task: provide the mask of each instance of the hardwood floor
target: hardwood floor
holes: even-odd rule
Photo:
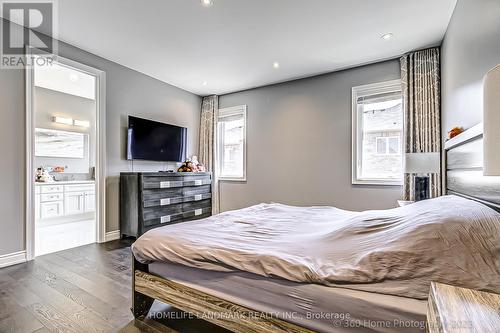
[[[131,302],[131,262],[130,241],[120,240],[101,244],[93,244],[38,257],[34,261],[0,269],[0,333],[93,332],[120,332],[127,333],[146,332],[156,333],[161,332],[224,333],[228,331],[201,320],[192,317],[165,304],[156,301],[148,316],[141,320],[134,320],[130,310]]]

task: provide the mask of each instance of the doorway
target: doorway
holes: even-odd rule
[[[105,240],[104,204],[105,146],[105,72],[62,57],[55,57],[53,62],[41,62],[43,66],[35,66],[26,69],[26,235],[27,260],[30,260],[38,256]],[[34,49],[28,49],[27,53],[32,55]]]

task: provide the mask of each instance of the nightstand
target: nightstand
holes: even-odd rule
[[[408,201],[402,200],[398,200],[397,202],[399,207],[402,207],[413,203],[416,201]]]
[[[427,318],[427,332],[432,333],[446,333],[451,332],[455,333],[470,332],[497,332],[500,327],[500,295],[491,293],[462,288],[444,284],[432,282],[428,299]]]

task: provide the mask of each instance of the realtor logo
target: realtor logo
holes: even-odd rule
[[[1,67],[19,68],[21,66],[25,66],[33,65],[34,61],[38,61],[40,57],[25,58],[25,46],[31,46],[31,55],[43,55],[44,58],[55,53],[56,42],[54,13],[55,5],[54,1],[49,0],[41,1],[32,0],[31,2],[11,0],[6,0],[1,3],[2,28],[1,35]]]

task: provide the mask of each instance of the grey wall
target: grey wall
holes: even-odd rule
[[[500,63],[500,0],[458,0],[456,7],[442,45],[442,121],[443,137],[454,126],[461,126],[468,128],[482,121],[483,117],[482,110],[483,101],[482,96],[482,80],[487,71]]]
[[[400,78],[400,68],[398,59],[334,73],[226,95],[220,97],[220,108],[248,104],[247,143],[247,179],[246,183],[236,182],[221,182],[221,210],[235,209],[262,202],[272,201],[297,205],[333,205],[343,208],[357,210],[395,207],[401,196],[401,187],[361,186],[351,185],[351,88],[355,86]]]
[[[35,127],[45,129],[50,129],[88,134],[85,141],[85,158],[79,158],[41,157],[35,155],[35,167],[62,166],[66,167],[65,173],[84,173],[90,176],[90,167],[95,167],[95,149],[96,145],[95,136],[96,133],[95,126],[96,104],[94,100],[68,94],[53,90],[40,87],[35,87],[34,91],[35,107]],[[90,121],[90,128],[55,123],[51,120],[53,116],[58,116],[75,119]]]
[[[200,105],[201,101],[200,97],[79,49],[62,43],[59,46],[59,55],[102,70],[107,72],[106,90],[107,95],[106,114],[107,158],[106,202],[107,206],[106,228],[108,232],[119,228],[118,207],[119,172],[131,170],[132,164],[125,160],[125,132],[127,124],[127,115],[134,115],[188,127],[189,155],[197,151]],[[2,154],[0,161],[0,171],[3,177],[0,189],[0,212],[1,216],[0,255],[24,250],[24,212],[25,118],[25,99],[24,74],[22,70],[0,69],[0,100],[1,104],[0,121],[0,150]],[[133,170],[155,170],[167,168],[167,165],[159,163],[136,163]]]

